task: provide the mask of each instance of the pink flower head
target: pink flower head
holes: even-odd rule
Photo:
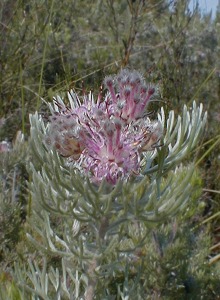
[[[150,120],[147,116],[146,107],[151,97],[155,91],[151,86],[147,86],[141,75],[135,71],[130,71],[125,69],[115,76],[109,76],[105,78],[104,83],[108,91],[104,99],[99,95],[96,102],[91,93],[83,97],[82,102],[74,92],[68,93],[70,107],[65,106],[60,97],[57,97],[54,102],[54,109],[49,119],[50,123],[45,142],[48,146],[55,147],[59,154],[65,157],[92,178],[92,182],[99,183],[104,179],[111,184],[115,185],[119,178],[127,179],[133,174],[138,174],[140,170],[140,163],[142,152],[152,150],[162,136],[162,127],[160,122]]]

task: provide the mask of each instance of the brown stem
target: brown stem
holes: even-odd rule
[[[124,45],[125,49],[124,53],[124,57],[122,61],[122,67],[125,67],[128,63],[134,43],[137,31],[137,25],[139,16],[143,5],[142,1],[138,1],[137,3],[133,3],[133,2],[128,0],[129,8],[132,16],[131,21],[129,35],[127,41],[124,41]]]
[[[95,289],[96,285],[96,281],[95,269],[97,266],[97,258],[94,258],[91,263],[89,267],[88,272],[89,280],[88,285],[85,296],[85,300],[93,300],[94,298]]]
[[[96,267],[97,268],[99,261],[98,263],[98,258],[97,256],[93,258],[93,259],[89,265],[88,270],[88,278],[89,278],[88,282],[88,286],[86,290],[85,296],[85,300],[92,300],[94,299],[95,291],[97,283],[97,276],[95,272]],[[105,235],[107,231],[109,223],[107,217],[103,217],[99,228],[99,234],[97,244],[101,249],[103,244],[105,236]]]

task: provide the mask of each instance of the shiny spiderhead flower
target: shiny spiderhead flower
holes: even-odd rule
[[[48,132],[45,141],[46,145],[55,148],[61,156],[65,157],[92,179],[93,182],[99,183],[105,178],[108,183],[115,185],[119,178],[127,179],[133,174],[138,174],[140,170],[140,162],[143,151],[152,151],[158,143],[162,135],[162,126],[160,122],[156,121],[151,121],[148,116],[146,109],[148,103],[155,91],[153,87],[147,86],[141,75],[135,71],[130,71],[125,69],[115,76],[109,76],[105,78],[104,83],[107,93],[104,99],[99,95],[96,102],[91,93],[83,97],[82,102],[75,92],[71,91],[68,95],[70,107],[66,106],[60,97],[54,98],[54,108],[52,108],[52,115],[49,119],[50,123],[48,127]]]

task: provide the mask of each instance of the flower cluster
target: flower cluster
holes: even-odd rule
[[[70,107],[66,106],[59,96],[54,101],[54,107],[52,114],[49,118],[50,122],[47,135],[45,139],[47,146],[55,147],[59,154],[73,162],[89,176],[91,176],[94,183],[99,183],[105,178],[107,182],[115,185],[120,177],[126,179],[133,174],[138,174],[140,170],[140,162],[142,152],[152,150],[158,142],[162,134],[162,125],[157,121],[151,121],[148,116],[146,109],[148,103],[155,91],[153,87],[147,86],[141,75],[135,71],[131,71],[124,69],[118,75],[105,77],[104,84],[108,91],[104,99],[100,92],[96,102],[91,92],[89,95],[85,95],[81,102],[77,95],[71,91],[68,95]]]

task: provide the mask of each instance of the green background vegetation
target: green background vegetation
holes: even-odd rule
[[[104,76],[117,72],[123,67],[139,70],[148,81],[158,86],[158,93],[152,106],[152,110],[156,111],[162,104],[167,111],[174,109],[178,114],[184,104],[191,105],[194,99],[198,105],[201,101],[208,112],[208,123],[204,138],[188,160],[197,160],[197,168],[194,183],[197,190],[190,200],[185,213],[159,226],[149,238],[149,244],[139,255],[144,257],[140,272],[147,280],[142,292],[148,294],[150,299],[220,299],[219,261],[220,253],[220,130],[220,7],[218,7],[216,18],[212,20],[210,15],[201,15],[198,7],[193,13],[188,10],[188,1],[130,0],[97,0],[93,1],[75,0],[60,1],[56,0],[2,0],[0,4],[0,141],[5,140],[14,143],[17,130],[23,131],[27,142],[29,133],[29,114],[38,110],[46,118],[48,111],[41,99],[51,101],[54,95],[63,93],[73,88],[79,93],[93,91],[97,95]],[[26,218],[31,212],[31,203],[27,185],[29,179],[25,168],[27,156],[27,144],[15,146],[14,150],[7,154],[0,154],[0,279],[2,299],[19,299],[19,291],[11,275],[14,261],[24,261],[33,254],[34,248],[25,239]],[[119,271],[113,281],[108,283],[113,294],[117,291],[117,284],[125,280]],[[50,257],[50,263],[56,266],[56,257]]]

